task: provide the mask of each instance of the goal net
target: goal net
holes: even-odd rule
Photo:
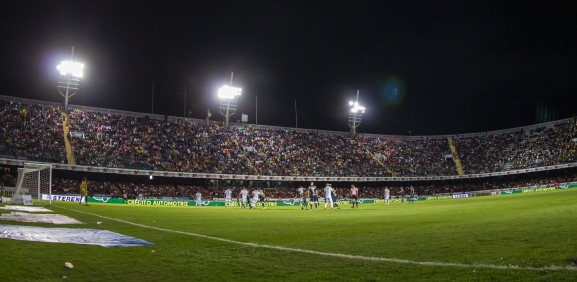
[[[31,195],[31,198],[35,199],[39,202],[41,199],[43,194],[49,195],[48,199],[51,204],[52,178],[52,168],[50,164],[35,164],[25,163],[23,168],[18,168],[18,176],[16,190],[12,196],[12,202],[23,202],[22,195]]]

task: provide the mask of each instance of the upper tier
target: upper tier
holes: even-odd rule
[[[84,138],[72,138],[72,145],[77,165],[199,173],[290,176],[327,176],[340,177],[349,176],[380,177],[445,176],[458,174],[448,139],[453,138],[456,151],[460,158],[465,174],[472,174],[538,167],[575,162],[577,158],[577,143],[572,141],[577,135],[575,119],[568,119],[549,123],[492,132],[443,136],[399,136],[362,134],[352,137],[346,132],[337,132],[264,126],[233,124],[228,128],[223,127],[219,122],[179,118],[85,107],[72,105],[69,111],[70,132],[83,132]],[[56,107],[62,104],[1,96],[0,115],[4,125],[0,130],[0,155],[25,157],[32,160],[62,163],[66,161],[65,145],[63,139],[61,116]]]

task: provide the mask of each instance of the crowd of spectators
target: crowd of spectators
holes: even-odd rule
[[[171,118],[158,119],[93,112],[70,108],[68,112],[68,123],[72,132],[71,141],[76,164],[92,166],[145,169],[163,171],[258,175],[313,176],[442,176],[458,174],[452,151],[447,138],[378,138],[345,134],[322,134],[312,131],[278,128],[254,128],[249,125],[224,127],[217,122],[194,122]],[[518,169],[572,162],[577,161],[576,144],[577,132],[574,119],[554,126],[537,128],[533,130],[462,138],[453,137],[456,150],[465,174],[502,171],[509,169]],[[66,149],[63,136],[62,116],[58,108],[38,105],[0,101],[0,116],[4,124],[0,131],[0,155],[11,157],[25,157],[30,160],[66,163]]]
[[[382,160],[392,176],[429,176],[456,175],[457,171],[456,166],[452,158],[447,157],[452,154],[447,138],[434,139],[426,138],[418,139],[398,140],[375,138],[373,139],[364,139],[369,148],[381,155]]]
[[[234,143],[235,133],[234,128],[227,128],[217,125],[207,125],[167,119],[163,120],[131,117],[71,110],[69,114],[69,122],[72,130],[83,134],[82,138],[72,138],[76,163],[80,165],[111,167],[132,167],[165,171],[200,172],[231,174],[250,174],[250,167],[239,152],[239,148]]]
[[[254,165],[258,174],[267,175],[312,176],[384,176],[386,170],[377,162],[375,158],[366,151],[362,145],[363,140],[358,140],[348,135],[320,135],[313,133],[305,133],[282,129],[254,129],[249,128],[239,128],[239,141],[244,147],[249,148],[248,157]]]
[[[510,162],[513,154],[513,149],[522,132],[517,132],[513,133],[507,133],[484,136],[480,136],[464,138],[458,138],[456,144],[457,149],[461,162],[465,174],[478,173],[487,173],[501,171],[506,163]]]
[[[401,175],[406,176],[449,175],[456,174],[455,162],[445,157],[450,151],[447,139],[433,139],[407,140],[400,142],[368,138],[359,138],[348,135],[333,135],[302,132],[286,129],[264,129],[238,126],[224,127],[216,123],[203,124],[178,120],[161,120],[85,112],[80,110],[70,110],[69,121],[72,130],[83,133],[83,138],[72,139],[77,164],[95,166],[118,167],[138,167],[169,171],[298,176],[384,176]],[[373,153],[383,156],[381,161],[376,158]]]
[[[571,144],[575,148],[572,139],[576,137],[575,132],[575,121],[560,123],[548,128],[541,128],[529,131],[525,135],[525,140],[519,142],[517,147],[519,152],[514,158],[512,164],[512,169],[521,169],[553,165],[561,163],[565,160],[574,160],[575,156],[575,151],[567,150]]]
[[[24,157],[29,160],[62,163],[66,161],[66,155],[64,142],[62,121],[61,114],[58,108],[46,107],[39,105],[15,103],[8,101],[0,100],[0,119],[2,122],[0,129],[0,155],[11,156],[9,157],[20,158]]]
[[[16,183],[16,178],[9,168],[0,168],[0,186],[4,186],[15,187]]]

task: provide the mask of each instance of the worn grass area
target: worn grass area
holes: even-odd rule
[[[415,261],[501,265],[515,265],[524,267],[573,266],[577,255],[577,189],[569,189],[521,194],[420,202],[413,205],[396,203],[386,206],[379,204],[366,204],[355,210],[346,205],[340,210],[301,211],[299,207],[271,207],[253,210],[227,209],[220,207],[152,207],[103,204],[93,204],[87,207],[72,203],[54,202],[50,209],[80,220],[87,224],[65,227],[105,229],[153,242],[155,246],[120,248],[106,248],[95,246],[41,243],[0,239],[2,281],[63,281],[63,276],[72,281],[185,281],[200,280],[223,281],[255,280],[286,281],[334,280],[381,281],[429,281],[434,280],[459,281],[577,281],[577,270],[526,270],[444,266],[428,266],[333,257],[259,248],[146,228],[75,212],[61,207],[105,216],[145,225],[218,237],[239,241],[335,253],[374,257],[405,259]],[[74,269],[66,269],[63,262],[72,262]],[[1,221],[0,224],[26,224]],[[51,227],[47,224],[29,224]]]

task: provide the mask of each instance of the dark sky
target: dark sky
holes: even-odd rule
[[[209,107],[214,118],[221,119],[217,112],[216,89],[230,79],[230,72],[234,72],[234,85],[244,88],[235,120],[240,119],[240,112],[248,113],[251,124],[255,119],[255,96],[258,96],[258,124],[295,126],[294,99],[298,102],[298,127],[347,131],[348,103],[360,89],[360,102],[367,107],[359,132],[407,135],[409,130],[415,135],[466,133],[508,128],[574,116],[577,112],[577,5],[575,1],[380,1],[217,1],[170,3],[163,1],[5,1],[0,7],[0,56],[2,94],[43,100],[62,101],[56,89],[57,72],[54,66],[68,57],[72,46],[76,47],[76,58],[86,64],[81,90],[70,103],[142,112],[151,112],[151,82],[155,82],[155,113],[182,116],[185,85],[188,91],[187,111],[192,111],[191,117],[204,118]]]

